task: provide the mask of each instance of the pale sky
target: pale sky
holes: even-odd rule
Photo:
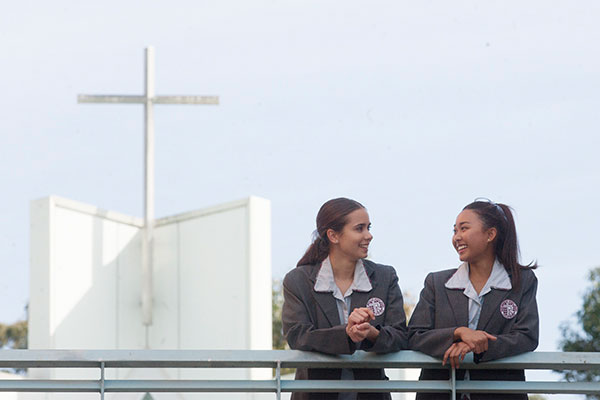
[[[337,196],[353,197],[368,207],[373,225],[372,260],[396,267],[403,291],[416,301],[427,272],[455,267],[460,263],[450,243],[452,224],[462,207],[480,195],[515,207],[523,261],[538,260],[538,300],[541,319],[540,351],[556,351],[560,324],[579,310],[589,268],[600,265],[597,246],[600,196],[600,174],[598,166],[600,99],[600,3],[593,1],[412,2],[396,1],[262,1],[79,2],[12,1],[0,15],[0,108],[2,123],[0,154],[1,213],[0,236],[0,322],[10,322],[23,317],[28,297],[29,237],[29,202],[53,194],[131,215],[142,216],[143,113],[140,105],[76,104],[77,94],[143,94],[143,48],[152,44],[156,51],[156,94],[220,95],[220,106],[156,106],[156,215],[162,217],[255,195],[272,200],[273,277],[280,278],[293,267],[309,243],[317,210],[324,201]]]

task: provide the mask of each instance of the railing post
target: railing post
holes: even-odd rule
[[[276,398],[277,400],[281,400],[281,361],[277,359],[276,376],[276,387],[277,385]]]
[[[456,398],[456,369],[451,367],[451,389],[452,387],[451,394],[451,400],[455,400]]]
[[[101,400],[104,400],[105,382],[105,362],[101,362],[100,366],[101,368],[100,390],[100,392]]]

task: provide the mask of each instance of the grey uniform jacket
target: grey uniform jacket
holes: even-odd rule
[[[379,329],[380,333],[375,343],[365,340],[357,344],[351,341],[340,321],[335,297],[329,292],[316,292],[314,288],[320,265],[305,265],[295,268],[286,275],[283,282],[284,303],[282,311],[283,332],[291,348],[297,350],[314,351],[331,354],[353,354],[357,349],[381,353],[385,353],[406,349],[408,339],[405,313],[403,307],[403,300],[396,273],[393,267],[377,264],[367,260],[363,260],[365,270],[373,288],[367,292],[354,291],[351,296],[351,310],[366,306],[368,300],[374,297],[381,299],[385,305],[384,313],[370,323]],[[341,369],[297,369],[296,379],[320,379],[335,380],[341,377]],[[382,369],[353,369],[355,379],[386,379]],[[293,393],[293,399],[337,399],[338,393]],[[358,399],[389,399],[389,393],[359,393]]]
[[[480,355],[475,355],[475,362],[488,361],[532,351],[537,347],[539,334],[539,319],[536,298],[537,278],[531,269],[521,269],[521,284],[509,290],[495,289],[485,295],[477,329],[485,331],[497,337],[496,341],[488,341],[488,350]],[[468,326],[468,299],[463,293],[463,289],[447,289],[445,284],[457,270],[453,269],[429,274],[426,278],[424,288],[421,293],[419,301],[411,317],[409,325],[409,348],[441,359],[448,348],[452,345],[454,331],[457,327]],[[470,380],[524,380],[524,372],[520,370],[470,370]],[[449,369],[423,370],[420,377],[425,380],[442,380],[449,379]],[[512,300],[518,307],[516,315],[511,318],[504,317],[501,311],[501,304],[506,300]],[[472,393],[470,399],[519,398],[526,399],[527,395],[505,395],[478,394]],[[417,399],[447,398],[447,395],[419,394]],[[457,369],[457,379],[464,379],[465,369]]]

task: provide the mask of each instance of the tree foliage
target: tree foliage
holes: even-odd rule
[[[27,321],[23,320],[22,321],[18,321],[12,324],[4,324],[0,323],[0,349],[27,349],[28,324]],[[10,369],[9,372],[16,373],[23,373],[27,370],[20,368],[15,369]]]
[[[284,337],[282,327],[282,311],[283,301],[282,282],[274,279],[272,289],[272,327],[273,349],[283,350],[284,349],[290,349]]]
[[[562,350],[568,352],[600,352],[600,266],[590,271],[589,276],[590,284],[585,293],[583,299],[583,308],[576,313],[576,317],[579,324],[578,328],[574,328],[572,323],[564,322],[561,325],[562,338],[561,343]],[[596,369],[594,370],[570,371],[560,371],[566,380],[571,381],[600,382],[600,370]],[[600,398],[600,396],[587,396],[590,398]]]
[[[0,323],[0,348],[21,349],[27,349],[27,338],[28,328],[27,321],[18,321],[14,323],[9,325]]]

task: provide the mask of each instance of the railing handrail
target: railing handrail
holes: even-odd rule
[[[279,361],[281,368],[441,368],[440,360],[418,352],[408,350],[385,354],[380,354],[358,351],[352,355],[331,355],[293,350],[1,350],[0,355],[0,368],[87,368],[99,368],[101,363],[107,368],[276,368]],[[592,352],[532,352],[478,364],[473,363],[472,355],[468,354],[460,368],[475,369],[565,369],[579,370],[600,369],[600,353]]]
[[[406,351],[381,355],[359,351],[352,355],[330,355],[290,350],[1,350],[0,355],[0,368],[100,368],[100,380],[78,379],[24,379],[0,380],[0,391],[35,392],[96,392],[103,400],[105,392],[270,392],[280,398],[281,392],[306,391],[322,391],[413,392],[418,391],[448,393],[451,399],[457,392],[542,393],[600,394],[600,383],[594,382],[476,381],[457,381],[453,370],[448,381],[391,380],[387,381],[341,381],[313,380],[297,381],[281,378],[281,368],[443,368],[440,360],[418,352]],[[209,380],[105,379],[105,368],[275,368],[277,372],[274,379],[266,380],[241,379],[237,380]],[[581,370],[600,369],[600,353],[534,352],[474,365],[472,356],[468,355],[461,367],[471,369],[528,369]]]

